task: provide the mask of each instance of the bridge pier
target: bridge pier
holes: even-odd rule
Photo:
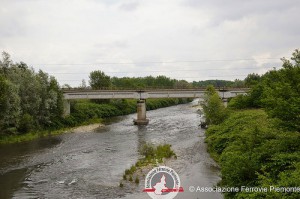
[[[137,101],[137,119],[134,120],[134,124],[137,125],[147,125],[149,123],[149,119],[146,118],[146,100],[142,99],[141,99]]]
[[[227,107],[228,101],[228,99],[226,98],[222,98],[223,103],[225,107]]]
[[[68,100],[64,100],[63,105],[63,117],[65,117],[69,115],[70,115],[70,101]]]

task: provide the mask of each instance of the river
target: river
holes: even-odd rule
[[[178,156],[177,160],[168,161],[168,166],[172,167],[179,175],[184,192],[178,194],[176,198],[206,198],[215,199],[224,198],[218,193],[198,193],[189,191],[189,186],[213,187],[220,179],[217,164],[212,160],[206,150],[206,146],[204,142],[204,130],[199,128],[199,116],[196,109],[192,105],[197,104],[197,100],[191,103],[146,112],[150,121],[149,125],[141,127],[132,125],[136,114],[119,117],[107,120],[106,125],[93,131],[70,133],[38,139],[33,141],[15,144],[0,146],[0,198],[108,198],[150,198],[147,194],[142,192],[144,180],[138,185],[133,185],[129,188],[120,188],[119,183],[125,170],[135,163],[140,156],[137,149],[144,143],[162,144],[166,143],[171,144],[173,149]]]

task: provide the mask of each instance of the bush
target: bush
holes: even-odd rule
[[[132,182],[133,180],[132,175],[129,176],[129,181]]]
[[[18,129],[19,132],[22,133],[27,133],[33,129],[34,127],[34,118],[30,115],[26,113],[27,114],[25,114],[21,117],[20,122]]]
[[[157,146],[156,151],[156,157],[159,159],[166,158],[170,158],[174,155],[176,154],[171,150],[171,145],[167,144],[163,145],[161,145]]]
[[[277,120],[268,118],[266,112],[262,110],[256,110],[243,110],[232,112],[228,118],[220,124],[209,127],[206,132],[208,149],[211,154],[219,163],[221,167],[222,179],[219,185],[230,187],[249,186],[262,187],[277,186],[292,187],[299,186],[300,171],[300,134],[297,132],[284,132],[276,125]],[[225,193],[225,198],[280,198],[284,196],[286,198],[296,198],[293,193],[286,193],[278,194],[269,192],[267,193],[250,193],[240,192],[238,193]]]
[[[227,116],[228,112],[218,94],[213,87],[211,87],[211,86],[207,88],[204,100],[201,105],[202,105],[206,120],[206,124],[220,124]]]
[[[250,101],[249,96],[245,95],[239,95],[235,97],[230,100],[228,104],[228,108],[239,109],[245,109],[250,107]]]
[[[149,144],[144,144],[140,149],[140,154],[145,156],[146,158],[150,157],[154,157],[155,153],[155,149],[153,145]]]
[[[125,175],[129,175],[130,174],[130,170],[128,169],[125,170]]]
[[[138,183],[140,182],[138,176],[136,176],[135,181],[136,184],[140,184]]]

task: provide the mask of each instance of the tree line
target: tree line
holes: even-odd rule
[[[107,75],[102,71],[98,70],[91,72],[89,76],[89,86],[87,86],[84,79],[78,88],[85,89],[89,88],[94,89],[182,89],[201,88],[205,88],[210,85],[216,87],[214,88],[231,87],[237,88],[242,87],[249,86],[248,82],[243,80],[235,79],[234,81],[224,80],[211,80],[197,81],[189,82],[185,80],[179,80],[170,78],[163,75],[160,75],[156,77],[151,76],[141,77],[111,77]],[[64,85],[65,88],[72,88],[68,85]],[[250,74],[253,75],[258,75],[256,74]]]
[[[89,84],[91,89],[145,89],[149,88],[154,89],[187,89],[192,88],[192,84],[191,84],[185,80],[180,80],[172,79],[168,77],[161,75],[160,75],[156,77],[151,76],[143,77],[111,77],[107,75],[102,71],[98,70],[94,71],[92,71],[89,76]],[[79,88],[88,88],[87,86],[83,86],[83,82]]]
[[[224,80],[208,80],[198,81],[194,81],[191,83],[193,87],[197,88],[198,87],[205,87],[212,86],[216,88],[223,87],[230,87],[239,88],[248,86],[246,85],[244,80],[235,79],[234,81]]]

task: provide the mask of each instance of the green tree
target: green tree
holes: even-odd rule
[[[239,109],[244,109],[249,107],[250,106],[249,103],[250,103],[249,96],[241,95],[239,95],[235,97],[230,100],[228,104],[228,108]]]
[[[291,59],[291,61],[284,58],[282,59],[283,63],[283,68],[279,70],[272,70],[266,73],[263,77],[263,83],[262,81],[263,88],[262,93],[261,102],[264,108],[266,108],[268,114],[272,117],[279,118],[284,126],[291,129],[300,130],[300,58],[300,50],[295,50]]]
[[[155,78],[154,85],[155,83],[154,87],[157,88],[173,88],[174,86],[175,81],[163,75],[159,75],[161,76],[158,76]]]
[[[110,76],[106,75],[104,72],[97,70],[99,71],[92,71],[90,74],[89,78],[90,78],[89,82],[92,89],[107,89],[111,87],[111,83]]]
[[[192,88],[192,85],[186,81],[184,80],[179,80],[181,81],[176,81],[174,85],[174,88],[179,89],[187,89]]]
[[[6,52],[2,52],[2,60],[0,60],[0,73],[3,73],[1,74],[6,75],[8,70],[12,63],[12,61],[9,54]]]
[[[240,88],[245,86],[244,81],[243,80],[235,79],[234,82],[233,87],[235,87]]]
[[[257,85],[260,81],[261,78],[260,75],[253,73],[249,74],[248,74],[244,81],[245,82],[245,86],[250,87]]]
[[[37,77],[39,84],[38,83],[39,91],[39,96],[41,101],[39,106],[37,110],[38,112],[38,117],[37,119],[40,124],[44,126],[48,126],[51,125],[52,121],[58,118],[60,118],[63,112],[63,94],[57,81],[54,77],[50,76],[42,71],[39,71]]]
[[[203,81],[197,81],[199,82],[193,81],[192,83],[193,87],[206,87],[210,85],[214,85],[213,86],[218,88],[219,87],[234,87],[234,83],[235,84],[233,81],[223,80],[205,80]]]
[[[41,101],[40,94],[40,86],[33,69],[29,69],[26,64],[12,64],[12,65],[9,69],[7,75],[7,77],[13,84],[18,86],[18,94],[20,98],[21,102],[20,101],[22,114],[28,113],[30,115],[34,116],[38,116],[38,112]]]
[[[18,127],[19,122],[21,113],[20,98],[18,94],[18,87],[9,81],[0,76],[0,105],[1,109],[0,118],[0,127],[4,132],[9,131],[15,132],[17,127]]]
[[[5,103],[7,96],[6,94],[8,89],[8,85],[7,80],[3,77],[5,76],[0,75],[0,110],[1,110],[0,114],[6,109],[5,104]]]
[[[30,115],[26,113],[27,114],[25,114],[21,117],[20,122],[18,127],[18,131],[22,133],[27,133],[33,129],[34,127],[34,118]]]
[[[202,105],[203,109],[206,119],[206,123],[209,124],[218,124],[222,122],[226,117],[227,113],[226,112],[225,107],[217,92],[215,90],[213,86],[208,86],[206,90],[206,93],[204,97],[204,100],[201,105]]]
[[[10,60],[9,54],[3,53],[2,61],[0,59],[0,105],[1,109],[0,118],[0,128],[4,132],[16,132],[17,129],[20,132],[27,132],[35,128],[44,127],[53,125],[53,121],[57,120],[61,117],[63,110],[63,95],[58,83],[54,77],[49,77],[48,74],[40,70],[38,74],[31,68],[29,68],[24,62],[14,63]]]
[[[4,125],[4,120],[3,120],[8,108],[7,103],[8,98],[8,94],[9,86],[7,80],[3,77],[5,76],[0,75],[0,111],[0,129],[2,129]]]

